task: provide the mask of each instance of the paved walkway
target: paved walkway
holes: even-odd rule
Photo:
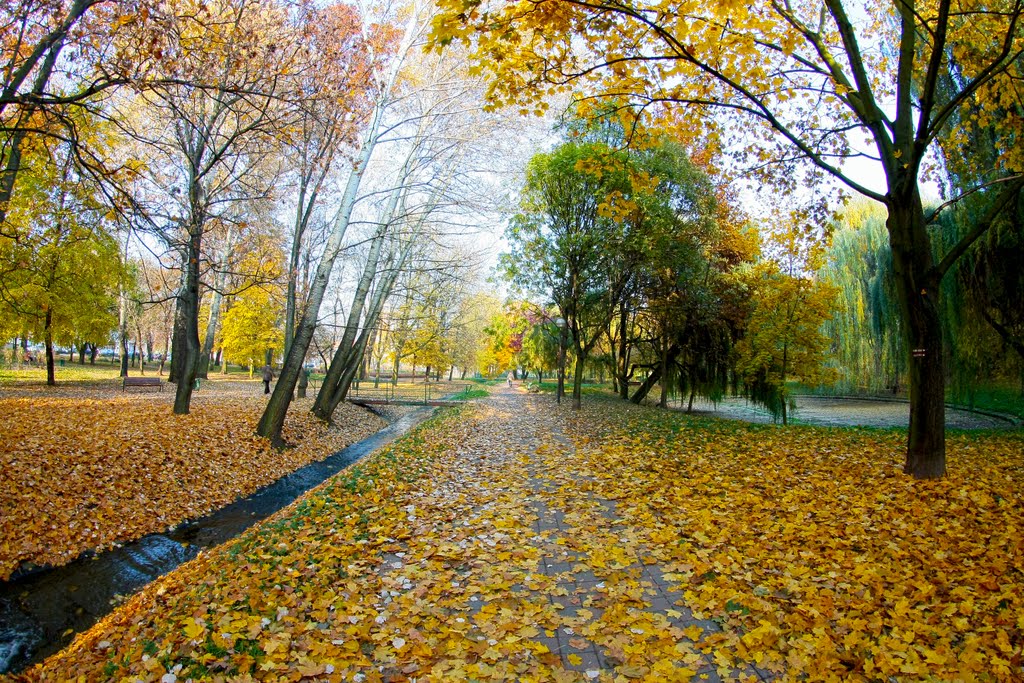
[[[465,613],[454,615],[457,623],[466,623],[467,635],[500,651],[511,618],[525,628],[518,634],[541,643],[540,659],[552,668],[540,680],[605,681],[632,679],[671,681],[771,680],[770,674],[750,665],[739,670],[715,658],[711,644],[719,624],[691,611],[666,579],[649,546],[637,541],[644,531],[630,526],[617,516],[617,502],[594,495],[586,449],[578,450],[581,437],[571,438],[574,415],[565,405],[556,410],[550,396],[534,396],[503,386],[478,408],[472,436],[461,445],[458,463],[423,496],[423,515],[430,518],[440,506],[461,523],[434,529],[443,533],[438,552],[460,551],[460,572],[449,589],[456,592],[466,585],[491,587],[465,595]],[[416,584],[411,566],[396,552],[384,562],[382,581],[398,595]],[[637,661],[637,652],[649,665],[622,666],[628,660]],[[508,524],[509,516],[527,524]]]
[[[909,420],[909,403],[902,401],[891,401],[864,399],[849,399],[813,396],[797,396],[796,400],[797,410],[790,416],[794,423],[829,426],[907,427]],[[769,423],[773,421],[771,415],[764,409],[751,403],[743,398],[727,398],[717,404],[704,400],[694,401],[695,414],[760,423]],[[1004,419],[947,407],[946,412],[946,423],[948,427],[959,429],[1002,429],[1013,427],[1013,423]]]

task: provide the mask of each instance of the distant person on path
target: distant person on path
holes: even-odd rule
[[[272,369],[269,364],[265,364],[262,369],[262,380],[264,384],[264,394],[270,394],[270,383],[274,378],[274,374]]]
[[[507,383],[508,387],[512,387],[512,382],[513,376],[511,372],[510,371],[507,375]]]

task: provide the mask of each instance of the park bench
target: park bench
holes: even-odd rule
[[[127,387],[156,387],[162,392],[162,381],[157,377],[126,377],[128,376],[122,378],[122,391],[125,391]]]

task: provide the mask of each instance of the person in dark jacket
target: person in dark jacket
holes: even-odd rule
[[[270,364],[265,364],[262,369],[262,380],[264,384],[265,392],[264,390],[265,395],[270,393],[270,383],[274,378],[274,374]]]

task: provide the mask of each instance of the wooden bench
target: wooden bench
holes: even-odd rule
[[[161,392],[163,384],[158,377],[130,377],[126,376],[122,378],[122,391],[125,391],[127,387],[157,387]]]

